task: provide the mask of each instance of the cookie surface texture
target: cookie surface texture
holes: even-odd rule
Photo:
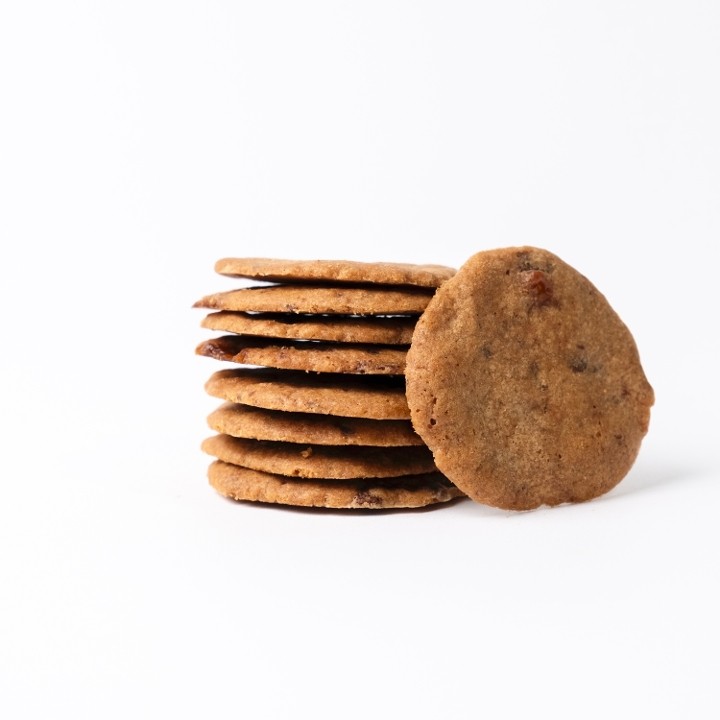
[[[231,403],[226,403],[210,414],[207,419],[209,426],[215,431],[236,437],[263,440],[270,440],[321,445],[343,445],[385,447],[422,446],[422,440],[414,431],[410,422],[406,420],[379,420],[272,410]]]
[[[365,262],[334,260],[288,260],[264,258],[226,258],[218,261],[215,266],[216,272],[223,275],[276,282],[298,282],[371,283],[394,285],[406,285],[435,288],[454,274],[454,269],[438,265],[425,265],[377,262]]]
[[[389,509],[416,508],[449,501],[463,494],[439,474],[424,475],[376,483],[372,481],[344,481],[332,482],[295,479],[249,469],[216,460],[209,466],[208,475],[211,486],[222,495],[231,499],[283,504],[295,506],[378,510]]]
[[[613,488],[631,468],[647,430],[654,393],[644,374],[632,335],[602,295],[586,278],[550,252],[529,247],[485,251],[472,257],[438,292],[416,327],[407,363],[407,394],[413,425],[432,451],[439,470],[476,501],[501,508],[519,510],[591,499]]]

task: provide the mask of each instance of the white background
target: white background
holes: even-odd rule
[[[2,239],[0,417],[0,714],[4,718],[343,718],[719,717],[720,571],[718,328],[720,284],[720,6],[717,2],[142,2],[3,2],[0,14],[0,230]],[[657,398],[649,434],[632,473],[609,495],[587,504],[513,515],[466,502],[433,511],[374,515],[297,511],[224,502],[206,484],[205,417],[217,404],[201,388],[217,364],[192,352],[207,334],[191,304],[201,295],[233,286],[211,272],[215,259],[227,255],[433,262],[458,266],[478,250],[517,244],[545,246],[581,270],[602,290],[633,331]]]

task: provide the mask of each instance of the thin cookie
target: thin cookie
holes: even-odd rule
[[[432,297],[433,291],[428,289],[373,286],[372,288],[362,287],[318,287],[298,285],[278,285],[269,287],[253,287],[218,293],[203,297],[193,307],[230,311],[298,313],[307,314],[373,315],[420,315]]]
[[[284,313],[255,313],[221,311],[210,314],[203,319],[202,327],[214,330],[254,336],[304,340],[311,340],[346,343],[364,343],[394,345],[409,345],[417,318],[397,316],[357,317],[349,316],[299,315]]]
[[[400,375],[404,372],[407,350],[394,347],[281,340],[240,336],[224,336],[199,343],[196,350],[197,354],[225,361],[290,370],[313,372],[382,375]]]
[[[241,438],[281,441],[317,445],[328,445],[394,447],[423,445],[422,439],[415,433],[410,422],[405,420],[378,420],[271,410],[226,402],[207,417],[208,426],[217,432]]]
[[[282,504],[292,506],[380,510],[417,508],[449,501],[463,494],[438,473],[393,480],[380,483],[369,481],[327,481],[299,480],[253,470],[219,461],[211,463],[208,472],[209,481],[216,491],[230,499]]]
[[[430,451],[425,447],[395,447],[389,448],[334,446],[320,446],[283,442],[250,440],[232,437],[228,435],[216,435],[205,440],[201,446],[204,451],[220,460],[252,469],[285,476],[320,479],[388,478],[429,473],[436,471]]]
[[[312,375],[306,373],[280,370],[249,368],[240,368],[215,372],[204,386],[209,395],[231,402],[244,404],[273,410],[385,420],[406,420],[411,417],[405,394],[405,384],[400,376],[366,376]]]
[[[218,261],[215,266],[216,272],[223,275],[275,282],[371,283],[404,286],[438,287],[456,272],[453,268],[437,265],[424,265],[382,262],[365,262],[334,260],[290,260],[259,258],[225,258]]]

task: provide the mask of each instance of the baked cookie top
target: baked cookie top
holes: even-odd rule
[[[322,481],[306,479],[295,479],[250,469],[216,460],[209,466],[208,475],[210,484],[221,494],[231,499],[275,503],[296,506],[376,510],[414,508],[445,502],[463,496],[461,492],[438,473],[379,481],[370,480]]]
[[[530,247],[486,251],[473,256],[454,277],[440,288],[416,327],[406,366],[407,394],[413,425],[432,451],[439,470],[466,493],[481,503],[516,510],[587,500],[607,492],[623,478],[633,464],[647,429],[654,395],[642,369],[636,346],[631,334],[602,294],[582,275],[550,252]]]
[[[196,348],[197,354],[225,361],[283,369],[333,373],[390,375],[403,375],[407,352],[405,348],[383,346],[284,340],[231,335],[201,342]]]
[[[365,262],[334,260],[290,260],[263,258],[226,258],[218,261],[215,265],[216,272],[222,275],[275,282],[294,282],[365,283],[392,285],[407,285],[434,288],[439,286],[456,272],[453,268],[437,265],[410,264],[382,262]]]
[[[365,446],[386,447],[423,445],[422,439],[414,431],[409,420],[380,420],[272,410],[232,403],[225,403],[210,414],[207,419],[208,425],[215,431],[235,437],[321,445]]]
[[[200,298],[193,307],[231,311],[358,315],[420,315],[431,299],[433,291],[425,288],[371,287],[319,287],[300,285],[277,285],[266,287],[253,287],[217,293]]]
[[[208,314],[202,321],[202,327],[214,330],[254,336],[350,343],[366,343],[400,345],[409,345],[417,318],[397,316],[393,317],[359,317],[336,315],[299,315],[287,313],[255,313],[220,311]]]

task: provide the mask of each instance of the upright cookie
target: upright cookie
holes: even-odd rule
[[[414,431],[409,420],[380,420],[271,410],[232,403],[225,403],[210,414],[207,419],[209,426],[215,431],[236,437],[261,440],[269,440],[318,445],[334,445],[388,447],[413,446],[423,445],[422,439]]]
[[[278,285],[267,287],[253,287],[218,293],[207,296],[195,303],[194,307],[229,311],[297,313],[308,314],[370,315],[420,315],[432,297],[433,291],[425,288],[394,287],[390,286],[356,287],[318,287],[299,285]]]
[[[431,453],[426,447],[393,447],[389,448],[334,446],[315,446],[284,442],[250,440],[232,437],[228,435],[216,435],[205,440],[202,445],[203,451],[223,461],[256,470],[292,477],[327,479],[387,478],[436,472]]]
[[[550,252],[526,246],[485,252],[473,256],[452,279],[440,288],[417,325],[407,362],[407,393],[413,425],[434,454],[437,467],[462,490],[479,502],[515,510],[587,500],[607,492],[623,478],[633,463],[647,429],[654,396],[644,374],[633,337],[606,300],[587,279]]]
[[[211,464],[208,471],[209,482],[219,493],[231,499],[283,504],[294,506],[380,510],[389,509],[416,508],[449,501],[463,494],[438,473],[378,482],[371,481],[337,481],[333,482],[295,479],[249,469],[217,460]]]
[[[230,402],[283,411],[387,420],[405,420],[410,418],[403,379],[395,376],[366,376],[312,375],[300,372],[250,368],[217,371],[213,374],[205,385],[206,391],[211,395]]]
[[[283,369],[313,372],[382,375],[403,375],[407,350],[394,347],[282,340],[232,335],[204,341],[196,349],[197,354],[225,361]]]
[[[215,266],[216,272],[229,276],[276,282],[292,282],[373,283],[389,285],[405,285],[435,288],[454,275],[455,269],[437,265],[424,265],[378,262],[373,263],[352,261],[328,260],[290,260],[259,258],[226,258],[218,261]]]
[[[209,329],[253,336],[348,343],[363,343],[397,345],[410,345],[417,317],[388,316],[369,317],[309,315],[298,315],[286,313],[254,313],[219,311],[210,314],[203,319],[202,326]]]

